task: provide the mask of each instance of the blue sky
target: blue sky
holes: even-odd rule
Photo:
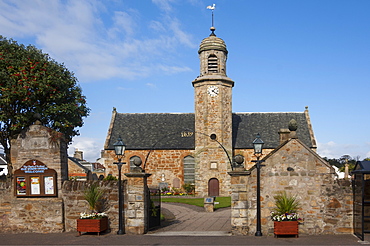
[[[95,161],[100,155],[107,133],[113,107],[120,113],[151,113],[194,112],[194,100],[192,82],[199,74],[198,48],[201,40],[210,34],[211,10],[206,9],[207,5],[217,4],[214,12],[216,35],[226,42],[228,49],[227,75],[236,82],[233,91],[233,112],[303,112],[308,105],[318,147],[318,154],[336,159],[345,154],[362,159],[370,156],[370,133],[369,129],[370,85],[370,1],[366,0],[217,0],[210,1],[198,0],[72,0],[68,1],[48,0],[0,0],[0,34],[26,45],[33,44],[75,73],[86,97],[91,113],[80,130],[81,136],[75,137],[69,149],[71,155],[76,147],[83,151],[86,160]]]

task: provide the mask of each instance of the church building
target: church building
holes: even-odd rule
[[[235,82],[227,76],[226,64],[228,52],[225,41],[215,35],[215,28],[211,27],[211,35],[202,40],[198,52],[200,60],[200,74],[190,83],[194,88],[194,113],[119,113],[114,107],[108,133],[102,154],[102,159],[106,168],[106,175],[111,174],[118,177],[118,168],[113,163],[116,159],[113,145],[120,136],[127,147],[122,161],[128,163],[122,167],[123,173],[130,172],[130,168],[135,167],[134,162],[141,162],[141,168],[147,173],[153,174],[148,178],[148,186],[167,186],[173,188],[180,188],[185,184],[195,184],[195,193],[199,196],[230,196],[230,177],[229,172],[241,166],[248,170],[254,165],[253,142],[259,132],[264,144],[263,154],[266,155],[275,149],[283,142],[290,138],[290,133],[288,126],[291,121],[297,124],[298,128],[296,133],[300,140],[312,150],[316,151],[316,142],[313,132],[307,107],[303,112],[245,113],[236,113],[232,111],[232,92]]]

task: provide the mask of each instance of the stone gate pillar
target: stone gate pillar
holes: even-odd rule
[[[21,232],[36,232],[40,233],[63,232],[65,228],[64,225],[64,207],[62,189],[62,182],[68,179],[68,168],[67,145],[63,138],[62,134],[50,128],[43,126],[38,119],[34,124],[28,127],[15,138],[11,140],[11,162],[13,166],[13,179],[11,193],[7,202],[10,208],[10,213],[2,217],[3,225],[5,226],[0,226],[0,231],[6,231],[9,227],[13,233]]]
[[[250,171],[242,170],[232,171],[227,173],[231,176],[231,218],[232,234],[237,235],[247,235],[249,231],[248,220],[248,211],[249,207],[248,198],[248,183],[247,181],[250,175]]]
[[[147,194],[148,190],[147,185],[147,179],[151,174],[139,172],[134,172],[130,173],[124,173],[127,178],[127,195],[125,210],[125,233],[137,235],[144,234],[148,231],[149,224],[148,209],[149,203]]]

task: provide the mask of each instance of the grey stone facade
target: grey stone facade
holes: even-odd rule
[[[353,230],[352,219],[353,210],[352,191],[349,181],[343,181],[337,180],[333,168],[313,151],[296,138],[290,138],[281,144],[277,149],[266,155],[264,165],[261,169],[261,215],[262,233],[265,235],[273,235],[273,222],[270,217],[270,213],[274,208],[274,197],[278,192],[285,191],[297,196],[301,204],[299,215],[303,219],[299,226],[299,232],[305,234],[313,235],[322,234],[331,234],[352,233]],[[246,170],[243,176],[237,173],[230,173],[232,180],[232,223],[234,234],[240,234],[253,235],[256,230],[256,169],[252,169],[249,176]]]

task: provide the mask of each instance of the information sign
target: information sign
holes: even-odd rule
[[[15,195],[18,197],[31,197],[36,196],[40,197],[45,196],[57,196],[56,181],[56,173],[54,169],[49,169],[46,165],[41,162],[37,160],[30,160],[25,163],[22,167],[14,172],[15,178]]]

